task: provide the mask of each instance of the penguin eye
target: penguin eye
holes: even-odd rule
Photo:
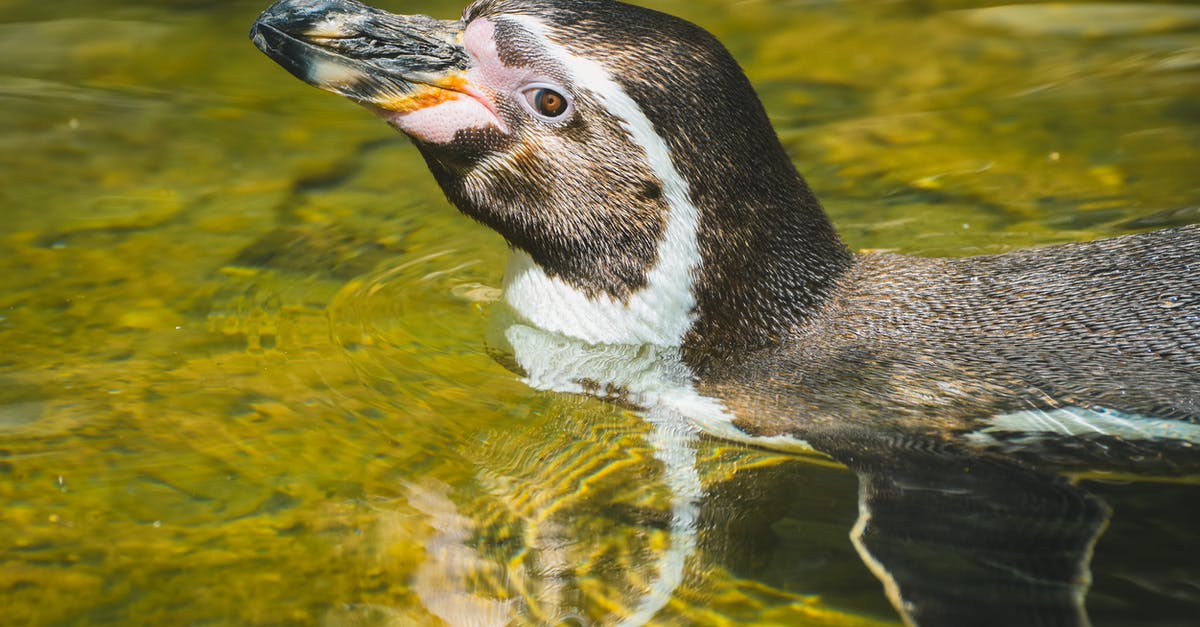
[[[529,108],[541,118],[549,120],[556,120],[567,114],[570,109],[570,100],[562,93],[553,88],[541,85],[531,85],[521,92],[522,97]]]

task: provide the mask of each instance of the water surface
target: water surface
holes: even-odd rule
[[[266,1],[221,3],[105,1],[70,4],[0,0],[0,481],[0,605],[11,624],[422,624],[520,614],[519,623],[608,622],[631,613],[670,541],[670,486],[648,439],[651,429],[636,413],[590,398],[531,390],[493,358],[484,339],[506,252],[501,240],[448,207],[408,142],[352,104],[301,85],[250,46],[245,32]],[[1200,4],[1024,4],[994,7],[978,1],[914,0],[890,2],[654,2],[714,31],[746,67],[796,161],[853,248],[965,256],[1200,222]],[[895,625],[896,614],[847,537],[857,515],[856,477],[838,466],[705,439],[696,450],[706,498],[682,583],[656,619],[664,624]],[[1195,477],[1153,478],[1084,472],[1083,485],[1113,508],[1109,528],[1096,546],[1088,608],[1096,625],[1185,624],[1200,606]],[[386,9],[451,17],[463,7],[445,2],[378,3]]]

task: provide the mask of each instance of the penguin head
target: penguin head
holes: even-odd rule
[[[808,203],[818,224],[825,219],[782,148],[751,85],[726,49],[702,28],[666,14],[610,0],[479,0],[456,21],[393,15],[350,0],[281,0],[261,15],[250,34],[258,47],[307,83],[344,95],[372,110],[413,140],[449,200],[466,214],[499,232],[514,249],[527,255],[540,272],[589,299],[623,303],[665,281],[682,294],[653,297],[651,301],[671,300],[676,311],[664,342],[679,342],[705,304],[695,285],[704,282],[709,291],[749,301],[759,295],[731,288],[749,265],[769,266],[782,258],[761,242],[765,233],[794,228],[763,210]],[[718,255],[728,257],[718,264],[704,259]]]

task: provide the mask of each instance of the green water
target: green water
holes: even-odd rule
[[[297,82],[249,45],[245,31],[266,2],[0,2],[0,589],[0,624],[428,624],[452,608],[485,616],[523,601],[529,622],[602,621],[621,613],[666,541],[669,495],[638,415],[596,400],[530,390],[491,357],[483,340],[506,252],[500,239],[448,207],[408,142],[358,107]],[[1200,4],[1022,5],[985,9],[985,2],[914,0],[885,2],[654,2],[713,30],[745,65],[792,153],[851,246],[927,254],[974,254],[1200,222]],[[895,613],[846,538],[856,514],[855,476],[839,468],[707,440],[698,453],[712,512],[682,586],[658,618],[664,624],[895,624]],[[1116,513],[1097,551],[1090,607],[1096,624],[1167,624],[1193,615],[1200,603],[1194,522],[1195,485],[1096,484]],[[379,2],[390,10],[456,16],[460,4]]]

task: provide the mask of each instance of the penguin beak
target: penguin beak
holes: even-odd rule
[[[250,37],[258,48],[298,78],[316,87],[342,95],[383,115],[408,113],[466,95],[477,98],[477,92],[469,86],[465,75],[472,62],[461,42],[464,25],[461,21],[439,20],[422,15],[401,16],[370,7],[354,0],[280,0],[263,12],[251,28]]]

